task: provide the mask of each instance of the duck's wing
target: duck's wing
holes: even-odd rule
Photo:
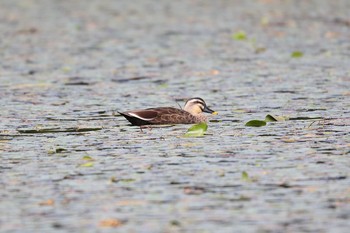
[[[152,124],[152,121],[157,118],[158,114],[158,112],[153,110],[147,109],[143,109],[145,110],[136,110],[124,112],[118,112],[127,119],[131,124],[136,125],[140,125],[138,126]]]
[[[134,117],[147,121],[152,121],[154,119],[158,116],[159,112],[151,109],[145,109],[143,110],[137,110],[125,112],[125,114],[130,115],[128,116]]]
[[[194,116],[184,110],[171,107],[162,107],[158,108],[154,108],[148,109],[148,110],[157,112],[157,116],[152,120],[152,124],[186,124],[195,123],[196,120]]]

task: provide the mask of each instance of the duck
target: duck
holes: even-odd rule
[[[216,116],[218,113],[208,107],[203,99],[199,97],[195,97],[193,98],[187,99],[183,109],[180,109],[172,107],[164,107],[150,108],[138,110],[134,110],[123,112],[117,112],[121,115],[127,119],[132,125],[139,126],[142,131],[142,126],[152,125],[185,124],[195,124],[205,122],[207,122],[207,117],[202,113],[210,113]]]

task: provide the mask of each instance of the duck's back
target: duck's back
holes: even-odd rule
[[[198,123],[199,119],[186,111],[180,109],[169,107],[161,107],[159,108],[154,108],[146,109],[152,111],[153,111],[157,113],[156,115],[151,122],[153,124],[189,124]]]

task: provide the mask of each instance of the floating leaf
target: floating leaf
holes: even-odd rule
[[[112,183],[124,182],[125,183],[135,182],[136,180],[132,178],[117,179],[119,178],[112,176],[114,177],[112,177],[108,180]]]
[[[245,126],[254,127],[259,127],[264,126],[266,125],[266,121],[258,120],[250,120],[252,121],[248,121],[245,125]]]
[[[288,117],[282,116],[276,116],[269,114],[267,116],[266,114],[265,121],[268,122],[283,121],[285,121],[289,119]]]
[[[95,164],[93,162],[89,162],[87,163],[82,164],[79,166],[84,167],[91,167]]]
[[[243,181],[250,182],[252,181],[247,172],[245,171],[243,171],[241,175],[241,178]]]
[[[164,88],[168,88],[169,86],[169,84],[165,83],[158,85],[159,90],[160,89]]]
[[[200,124],[196,124],[190,127],[184,136],[187,137],[199,137],[204,135],[207,130],[208,127],[206,123],[198,123]]]
[[[84,155],[82,159],[85,160],[91,160],[89,161],[94,160],[93,158],[87,155],[85,157]]]
[[[267,116],[266,114],[265,121],[266,122],[274,122],[279,120],[275,119],[277,118],[269,114]]]
[[[294,51],[293,53],[292,51],[291,57],[294,58],[298,58],[303,57],[304,54],[300,51]]]
[[[238,40],[247,40],[247,36],[245,32],[243,31],[239,31],[235,33],[232,35],[232,37],[233,39]]]
[[[121,179],[118,181],[127,183],[131,182],[135,182],[136,180],[132,178],[124,178],[126,179]]]
[[[234,109],[233,112],[238,113],[248,113],[251,111],[247,109]]]

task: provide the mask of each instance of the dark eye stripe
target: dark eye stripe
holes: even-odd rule
[[[194,103],[203,105],[204,107],[205,105],[203,102],[199,101],[195,101]]]

